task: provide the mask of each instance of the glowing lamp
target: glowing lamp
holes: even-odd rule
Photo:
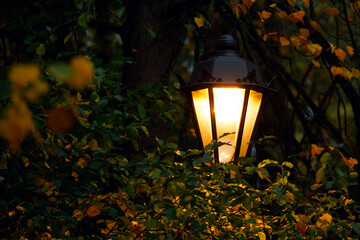
[[[184,87],[187,92],[191,100],[196,132],[203,147],[209,144],[213,140],[217,140],[226,143],[214,151],[215,159],[221,163],[226,163],[237,157],[242,157],[246,155],[250,148],[249,147],[260,110],[263,97],[263,94],[269,90],[263,83],[258,67],[254,64],[239,57],[235,50],[237,45],[234,39],[231,35],[223,35],[218,42],[218,52],[216,56],[199,63],[194,70],[189,84]],[[221,135],[225,135],[220,139]]]

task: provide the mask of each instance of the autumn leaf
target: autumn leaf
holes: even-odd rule
[[[304,28],[300,28],[300,34],[306,38],[308,37],[310,33],[308,29]]]
[[[354,49],[350,46],[346,46],[347,51],[351,57],[354,53]]]
[[[194,17],[194,20],[198,28],[199,28],[203,27],[205,23],[205,19],[203,15],[201,13],[199,17]]]
[[[249,10],[253,4],[255,1],[256,0],[243,0],[243,2],[247,7]]]
[[[273,14],[270,12],[268,12],[264,10],[260,13],[260,15],[263,21],[269,18],[271,18],[269,17]]]
[[[304,21],[303,22],[303,18],[305,15],[305,11],[301,10],[296,12],[295,12],[289,15],[290,20],[294,23],[298,23],[299,21],[303,23]]]
[[[335,54],[341,61],[345,61],[344,60],[346,56],[346,52],[341,49],[335,49]]]
[[[298,214],[297,216],[296,214],[297,223],[295,224],[295,228],[297,229],[300,234],[304,235],[307,229],[307,224],[305,223],[305,219],[302,214]]]
[[[339,12],[337,8],[333,7],[329,8],[325,8],[325,10],[326,14],[330,16],[331,17],[339,14]]]
[[[258,235],[260,240],[266,240],[266,236],[264,232],[259,232]]]
[[[245,4],[240,4],[240,8],[242,11],[245,16],[247,12],[247,8]]]
[[[353,77],[358,78],[360,77],[360,71],[358,69],[352,68],[352,73]]]
[[[230,2],[230,5],[232,9],[232,11],[235,15],[238,20],[240,16],[239,12],[238,7],[240,7],[242,6],[238,3],[232,1],[232,0],[228,1]],[[247,10],[245,6],[246,12]]]
[[[320,63],[314,59],[311,59],[311,61],[315,67],[319,68],[320,67]]]
[[[349,169],[353,169],[354,165],[358,164],[358,163],[357,159],[355,159],[351,157],[349,158],[343,158],[344,161],[347,166],[351,168]]]
[[[284,11],[279,11],[277,14],[281,19],[287,16],[288,16],[286,12]]]
[[[319,155],[321,154],[324,149],[325,148],[319,147],[315,144],[311,144],[311,149],[312,147],[311,152],[312,156]]]
[[[72,71],[73,77],[66,83],[68,84],[70,88],[76,89],[84,87],[88,85],[92,82],[92,78],[94,74],[94,67],[91,61],[85,57],[83,56],[76,56],[71,59],[70,63],[70,67]]]
[[[289,40],[282,36],[280,38],[281,46],[288,46],[290,44]]]
[[[60,106],[62,107],[55,108],[49,111],[48,115],[47,116],[46,122],[49,128],[50,129],[57,133],[61,134],[65,134],[70,131],[71,127],[72,127],[75,119],[74,115],[72,111],[69,107],[64,106]]]
[[[322,47],[318,44],[308,44],[308,48],[311,53],[316,56],[319,56],[320,55],[322,51]]]
[[[331,70],[331,72],[334,76],[338,75],[342,73],[342,68],[340,67],[332,66],[330,70]]]
[[[270,38],[269,37],[277,34],[277,32],[272,32],[264,34],[263,39],[265,41],[266,41]]]
[[[16,87],[21,86],[26,86],[36,81],[40,78],[40,70],[38,66],[34,64],[18,64],[11,66],[10,70],[8,74],[8,78],[11,84]]]
[[[313,29],[316,30],[318,27],[318,25],[316,21],[311,21],[311,23],[310,23]]]
[[[89,217],[95,217],[101,214],[101,210],[96,206],[95,205],[91,205],[87,210],[86,212]]]
[[[309,0],[302,0],[307,7],[311,6],[310,5],[310,4]]]

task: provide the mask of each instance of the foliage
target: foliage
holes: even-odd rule
[[[220,0],[196,3],[180,0],[171,2],[184,11],[180,19],[172,13],[167,0],[155,7],[167,6],[166,12],[171,18],[154,25],[150,16],[144,29],[136,29],[133,9],[147,9],[146,1],[138,1],[135,5],[127,1],[68,1],[60,5],[55,1],[37,1],[22,5],[21,1],[8,5],[0,18],[5,23],[1,25],[1,66],[0,83],[1,101],[0,216],[0,239],[262,239],[358,239],[360,235],[360,210],[358,202],[358,180],[359,138],[352,134],[359,130],[358,99],[359,60],[357,23],[359,15],[359,1],[303,1]],[[241,52],[247,58],[275,72],[262,71],[266,78],[270,75],[279,74],[278,84],[291,103],[288,140],[265,135],[254,143],[269,156],[263,159],[239,158],[227,164],[214,163],[213,151],[224,143],[215,140],[202,151],[188,147],[191,137],[184,134],[185,96],[180,93],[178,79],[188,79],[193,56],[197,62],[204,54],[204,39],[207,34],[222,30],[225,21],[230,22],[236,38],[242,43]],[[164,45],[170,43],[159,27],[169,23],[165,30],[179,26],[184,33],[181,48],[164,63],[158,60],[169,52],[159,51],[155,46],[157,42]],[[137,77],[153,79],[147,72],[156,75],[160,65],[169,65],[153,83],[138,85]],[[276,147],[281,139],[287,146],[286,156],[281,156]],[[140,59],[141,52],[158,53],[159,59]],[[132,72],[132,67],[145,63],[144,72]],[[134,40],[129,32],[142,36]],[[180,73],[176,79],[171,70]],[[156,70],[150,68],[158,62]]]

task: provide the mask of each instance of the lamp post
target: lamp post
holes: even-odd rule
[[[183,88],[187,91],[192,104],[192,111],[194,116],[196,132],[200,142],[204,147],[226,133],[229,133],[219,140],[228,144],[220,146],[214,153],[215,159],[221,163],[226,163],[237,157],[241,157],[246,156],[260,110],[263,97],[263,94],[271,89],[264,86],[258,67],[254,64],[239,57],[235,50],[237,45],[234,39],[231,35],[223,35],[218,42],[218,51],[217,56],[208,59],[199,63],[194,70],[189,84]]]

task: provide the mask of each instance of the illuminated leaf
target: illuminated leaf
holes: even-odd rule
[[[73,32],[71,32],[65,37],[63,42],[65,43],[63,44],[67,43],[71,36],[72,36]]]
[[[266,240],[266,236],[264,232],[259,232],[258,235],[260,240]]]
[[[333,7],[329,8],[325,8],[325,10],[326,14],[330,16],[331,17],[339,14],[339,12],[337,8]]]
[[[244,12],[245,9],[245,13],[244,13],[245,15],[247,11],[246,7],[245,7],[244,11],[243,8],[241,8],[241,5],[244,5],[242,4],[240,5],[239,3],[234,2],[231,0],[229,1],[232,9],[232,11],[235,15],[238,20],[240,16],[239,13],[238,7],[240,7],[242,10]]]
[[[256,0],[243,0],[243,3],[248,7],[246,8],[250,9],[252,5],[255,1]]]
[[[88,85],[92,82],[92,78],[94,74],[94,67],[91,61],[85,57],[83,56],[76,56],[71,59],[70,63],[70,67],[72,71],[72,78],[66,83],[70,86],[68,87],[75,89],[82,88]]]
[[[331,72],[334,76],[337,75],[341,74],[342,72],[342,68],[340,67],[332,66],[330,70],[331,70]]]
[[[357,159],[355,159],[351,157],[349,158],[345,158],[344,161],[346,165],[350,167],[350,169],[353,169],[354,165],[358,164],[358,163]]]
[[[305,11],[301,10],[296,12],[295,12],[289,15],[290,20],[295,23],[298,23],[300,20],[300,22],[304,22],[303,19],[303,18],[305,15]]]
[[[344,60],[346,56],[346,52],[341,49],[335,49],[335,54],[341,61],[345,61]]]
[[[316,56],[319,56],[320,55],[322,51],[322,47],[318,44],[308,44],[308,48],[311,53]]]
[[[8,78],[11,84],[16,87],[23,87],[27,86],[31,83],[33,83],[39,80],[40,76],[40,70],[38,66],[34,64],[18,64],[11,66],[10,70],[8,74]]]
[[[319,68],[320,67],[320,63],[314,59],[311,59],[311,61],[315,67]]]
[[[263,40],[266,41],[267,41],[270,36],[275,35],[278,33],[276,32],[269,32],[271,33],[267,33],[263,36]]]
[[[354,49],[350,46],[346,46],[347,51],[351,57],[354,53]]]
[[[286,12],[284,11],[280,11],[276,14],[281,18],[285,18],[284,17],[288,16]]]
[[[290,45],[290,44],[289,40],[282,36],[280,38],[281,46],[286,46]]]
[[[264,20],[265,20],[269,18],[271,18],[269,17],[273,14],[270,12],[268,12],[264,10],[260,13],[261,18]]]
[[[273,8],[277,6],[277,4],[275,3],[268,6],[272,8]]]
[[[308,37],[310,33],[308,29],[304,28],[300,28],[300,34],[306,38]]]
[[[96,206],[95,205],[91,205],[87,210],[86,212],[89,217],[95,217],[101,214],[101,210]]]
[[[311,144],[311,149],[312,147],[311,152],[312,156],[319,155],[321,154],[324,149],[323,147],[319,147],[315,144]]]
[[[205,23],[205,19],[203,15],[201,13],[199,17],[194,17],[194,20],[198,28],[199,28],[203,27]]]

